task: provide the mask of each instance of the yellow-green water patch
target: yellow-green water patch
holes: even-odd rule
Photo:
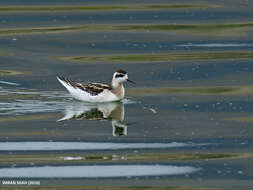
[[[253,116],[243,116],[239,117],[235,117],[227,118],[223,119],[225,120],[238,122],[242,122],[251,123],[253,122]]]
[[[201,52],[181,53],[177,53],[155,54],[141,54],[119,55],[106,55],[100,56],[102,55],[96,56],[81,56],[57,57],[57,59],[64,61],[70,61],[77,62],[90,63],[94,62],[99,63],[121,62],[134,63],[140,62],[144,63],[151,62],[159,62],[180,61],[205,60],[229,59],[252,59],[253,57],[253,52],[251,51],[231,51],[229,52]]]
[[[215,30],[213,31],[228,29],[242,28],[253,27],[253,23],[233,23],[229,24],[142,24],[134,25],[136,24],[131,25],[119,26],[116,28],[123,30],[143,30],[148,31],[146,30],[153,31],[151,30],[161,31],[165,31],[184,30],[190,30],[199,31],[210,32],[210,30]]]
[[[1,101],[6,100],[4,101],[13,100],[11,101],[15,100],[20,99],[24,100],[34,98],[36,96],[38,96],[38,94],[9,94],[7,95],[1,95],[0,98]]]
[[[102,162],[134,162],[139,161],[137,162],[152,161],[185,161],[206,160],[229,159],[249,158],[253,157],[253,154],[249,153],[240,154],[228,153],[209,153],[187,154],[169,154],[165,153],[155,154],[151,153],[141,154],[98,154],[77,153],[65,154],[56,153],[54,154],[24,154],[6,155],[4,154],[0,155],[0,164],[27,164],[31,163],[38,164],[47,164],[45,163],[55,164],[72,163],[70,162],[79,163]]]
[[[235,93],[240,90],[239,89],[235,87],[185,87],[183,88],[129,88],[127,91],[127,95],[132,96],[146,96],[159,95],[178,94],[204,94],[202,95],[208,94],[212,94],[216,95],[222,94],[220,95],[226,94],[230,94]]]
[[[19,35],[38,34],[45,34],[56,33],[60,33],[65,32],[63,33],[70,32],[87,32],[106,31],[111,31],[113,30],[112,25],[108,24],[90,24],[88,25],[83,25],[65,26],[55,26],[41,27],[23,28],[14,28],[0,29],[0,35]]]
[[[220,7],[216,5],[200,4],[126,4],[124,5],[120,4],[118,5],[90,5],[82,6],[84,5],[68,6],[58,6],[54,5],[48,6],[1,6],[0,9],[0,13],[7,12],[60,12],[91,11],[132,11],[141,10],[150,11],[164,9],[179,9],[200,8],[215,8]]]
[[[119,32],[123,31],[126,32],[139,32],[137,31],[144,32],[177,32],[181,31],[185,33],[193,34],[198,33],[196,34],[211,35],[209,34],[216,35],[222,34],[227,35],[242,35],[245,31],[253,29],[253,23],[234,23],[230,24],[137,24],[95,24],[80,25],[66,26],[40,27],[28,28],[18,28],[0,29],[0,35],[7,35],[30,34],[40,34],[49,33],[72,32],[112,32],[110,31]]]
[[[20,75],[29,74],[26,72],[12,70],[0,70],[0,76],[9,76],[16,75]]]
[[[1,29],[0,31],[0,35],[14,35],[31,34],[38,34],[51,33],[68,32],[78,31],[82,29],[85,30],[84,27],[80,26],[62,26],[57,27],[44,27],[26,28],[19,28],[5,29]]]
[[[4,56],[11,55],[9,53],[5,52],[0,52],[0,56]]]
[[[151,96],[160,95],[179,94],[183,94],[188,95],[186,94],[193,95],[191,94],[204,95],[246,95],[253,94],[253,86],[210,86],[206,87],[173,87],[153,88],[128,88],[126,92],[128,96]]]
[[[228,36],[239,36],[244,35],[246,31],[251,29],[252,31],[253,23],[233,23],[225,24],[227,23],[222,23],[220,24],[139,24],[115,26],[114,28],[117,30],[128,31],[146,31],[150,32],[153,31],[158,32],[156,31],[167,32],[181,32],[185,33],[203,35]]]

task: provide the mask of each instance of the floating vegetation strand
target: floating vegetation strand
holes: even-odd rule
[[[201,32],[202,31],[207,31],[205,32],[216,30],[214,31],[228,29],[244,28],[249,27],[253,27],[253,23],[233,23],[231,24],[146,24],[138,25],[134,24],[132,25],[118,26],[117,28],[120,30],[137,30],[161,31],[165,31],[184,30],[192,30]]]
[[[61,12],[72,11],[70,12],[77,11],[124,11],[124,10],[128,11],[141,10],[150,11],[159,9],[179,9],[200,8],[215,8],[220,7],[216,5],[200,4],[126,4],[124,5],[93,5],[85,6],[81,5],[75,6],[4,6],[0,7],[0,12],[49,12],[47,11],[54,12]]]
[[[165,88],[167,87],[161,88],[132,88],[128,89],[127,94],[127,95],[136,96],[151,96],[156,95],[181,94],[185,94],[193,95],[191,94],[204,95],[227,95],[231,96],[232,95],[246,95],[253,94],[253,87],[251,86],[211,86],[207,87],[176,87]]]
[[[80,163],[99,162],[109,162],[115,160],[123,161],[127,160],[136,161],[161,160],[159,161],[174,160],[181,161],[190,160],[195,160],[218,159],[232,159],[245,157],[250,159],[253,155],[251,154],[244,154],[220,153],[209,153],[187,154],[167,154],[163,153],[159,154],[140,154],[136,155],[132,154],[121,154],[117,155],[105,154],[78,154],[74,153],[70,155],[68,154],[56,154],[52,155],[40,154],[10,155],[9,156],[3,155],[0,156],[0,164],[10,164],[14,163],[21,164],[32,162],[37,164],[44,163],[58,163],[60,164],[66,162],[76,162]],[[79,158],[81,159],[73,159],[71,160],[63,159],[68,157]]]
[[[107,31],[122,32],[120,31],[129,32],[174,32],[178,31],[191,34],[196,34],[194,33],[205,35],[211,35],[209,34],[216,35],[242,35],[247,30],[253,29],[253,23],[234,23],[230,24],[137,24],[96,24],[98,25],[90,24],[85,25],[65,26],[39,27],[33,28],[18,28],[4,29],[0,29],[0,35],[8,35],[27,34],[25,35],[32,34],[57,33],[64,32],[76,32],[80,31],[85,32],[102,32]]]
[[[129,63],[144,62],[158,62],[179,61],[201,60],[224,59],[252,59],[253,57],[253,52],[251,51],[233,51],[229,52],[202,52],[182,53],[178,53],[156,54],[141,54],[119,55],[115,55],[93,56],[84,56],[62,57],[58,57],[58,59],[65,61],[72,61],[88,63],[89,62],[125,62]]]
[[[28,73],[26,72],[16,71],[12,70],[0,70],[0,76],[6,76],[19,75],[23,75]]]
[[[183,87],[181,88],[132,88],[128,89],[127,94],[127,95],[136,96],[141,96],[145,95],[146,96],[159,95],[178,94],[187,94],[212,95],[230,95],[240,93],[241,89],[238,87]]]

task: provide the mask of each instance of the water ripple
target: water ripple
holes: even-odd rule
[[[42,113],[57,112],[61,111],[66,107],[72,105],[86,106],[90,106],[91,104],[87,102],[80,102],[72,99],[71,95],[64,91],[39,91],[21,88],[16,88],[14,89],[10,88],[6,88],[0,87],[0,98],[1,96],[0,103],[1,107],[0,108],[0,115],[21,115],[35,113]],[[124,99],[122,104],[132,104],[137,102],[128,99]],[[28,95],[29,100],[24,96]],[[30,94],[33,97],[29,97]]]

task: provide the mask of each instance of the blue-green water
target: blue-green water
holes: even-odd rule
[[[158,186],[165,189],[170,187],[188,189],[252,189],[253,170],[252,166],[253,78],[252,55],[253,51],[251,2],[223,1],[196,1],[191,2],[151,1],[140,2],[132,1],[117,2],[111,1],[16,1],[0,2],[0,6],[10,6],[15,8],[19,5],[40,7],[45,6],[100,6],[100,10],[92,11],[83,10],[53,11],[0,11],[0,176],[2,180],[39,180],[42,187],[51,186],[58,187],[71,184],[78,188],[90,187],[111,188],[120,188],[124,187],[141,188]],[[120,68],[127,70],[130,78],[138,83],[136,85],[126,84],[127,98],[122,103],[90,104],[74,100],[56,80],[56,75],[65,75],[78,82],[85,81],[110,82],[113,72]],[[189,4],[205,6],[157,9],[104,10],[104,6],[117,5],[142,5]],[[150,29],[128,29],[133,25],[144,27],[157,24],[174,26],[168,30]],[[156,59],[127,59],[129,55],[153,55]],[[109,56],[127,56],[116,61]],[[87,60],[81,59],[77,61],[71,58],[88,56]],[[16,185],[8,185],[8,188],[16,188]],[[195,26],[190,30],[188,25]],[[64,27],[70,29],[58,30]]]

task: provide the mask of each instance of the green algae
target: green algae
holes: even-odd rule
[[[221,94],[219,95],[228,94],[234,94],[238,92],[239,92],[239,87],[187,87],[183,88],[129,88],[127,92],[127,95],[133,96],[137,95],[139,96],[146,95],[144,96],[155,95],[159,95],[178,94],[204,94]]]
[[[190,95],[194,94],[199,95],[225,95],[223,96],[230,95],[228,96],[235,95],[233,96],[240,95],[246,95],[253,94],[253,86],[210,86],[206,87],[180,87],[182,88],[177,87],[173,87],[153,88],[129,88],[126,93],[130,96],[152,96],[174,94],[172,95],[179,94]]]
[[[211,5],[205,4],[207,5],[201,4],[157,4],[155,5],[145,5],[146,8],[159,9],[175,9],[190,8],[218,8],[221,6],[215,5]]]
[[[139,25],[141,24],[135,25],[137,24],[121,26],[116,27],[120,30],[132,30],[157,31],[175,31],[182,30],[199,31],[207,32],[228,29],[233,29],[244,28],[253,27],[253,23],[232,23],[230,24],[148,24],[144,25],[146,24]]]
[[[38,94],[9,94],[7,95],[2,95],[0,96],[0,100],[5,101],[12,101],[17,99],[21,99],[24,100],[34,98],[36,96],[38,96]]]
[[[253,117],[251,116],[240,116],[242,117],[237,117],[225,118],[224,120],[237,122],[241,122],[252,123],[253,121]]]
[[[120,55],[88,56],[81,56],[57,57],[57,59],[64,61],[86,62],[103,62],[101,63],[110,62],[125,62],[129,63],[144,62],[158,62],[179,61],[204,60],[230,59],[252,59],[253,57],[253,52],[251,51],[231,51],[229,52],[202,52],[182,53],[178,53],[156,54],[140,54]]]
[[[141,162],[148,161],[154,161],[152,160],[161,161],[185,161],[206,160],[229,159],[247,158],[251,158],[253,155],[249,153],[240,154],[228,153],[208,153],[186,154],[171,154],[163,153],[157,154],[151,153],[135,154],[131,153],[125,154],[98,154],[76,153],[66,154],[58,153],[52,154],[20,154],[6,155],[4,154],[0,155],[0,165],[17,164],[28,164],[32,162],[34,164],[46,164],[48,163],[53,164],[74,163],[78,163],[103,162],[116,162],[114,161],[122,162],[126,162],[124,161],[130,162],[143,161]],[[73,158],[78,157],[78,159],[74,159],[68,160],[67,157],[71,157]]]
[[[0,52],[0,56],[8,56],[11,55],[7,52]]]
[[[0,7],[0,12],[46,12],[51,11],[55,12],[76,11],[105,11],[122,10],[131,9],[131,7],[129,6],[122,6],[118,5],[120,6],[25,6],[27,7],[20,6],[16,6]]]
[[[64,32],[73,31],[77,31],[81,29],[83,27],[71,27],[66,26],[62,27],[46,27],[28,28],[23,28],[5,29],[1,29],[0,31],[0,35],[10,35],[27,34],[34,34],[49,33]]]
[[[7,76],[20,75],[24,75],[29,73],[27,72],[17,71],[13,70],[0,70],[0,76]]]
[[[239,155],[235,154],[223,154],[219,153],[221,154],[195,154],[181,155],[183,156],[176,158],[175,156],[175,160],[204,160],[217,159],[221,159],[232,158],[239,157]]]
[[[117,32],[125,31],[123,32],[176,32],[181,31],[185,33],[194,34],[211,35],[209,34],[216,35],[242,35],[245,31],[253,29],[253,23],[242,23],[220,24],[89,24],[85,25],[63,26],[42,27],[26,28],[14,28],[0,29],[0,35],[7,35],[30,34],[38,34],[49,33],[72,32],[101,32],[105,31],[110,32],[112,31]]]
[[[185,9],[202,8],[200,9],[207,8],[216,8],[220,7],[216,5],[200,4],[127,4],[123,5],[90,5],[82,6],[84,5],[72,6],[53,6],[55,5],[49,6],[1,6],[0,9],[0,13],[7,12],[65,12],[84,11],[130,11],[141,10],[150,11],[164,9]]]

